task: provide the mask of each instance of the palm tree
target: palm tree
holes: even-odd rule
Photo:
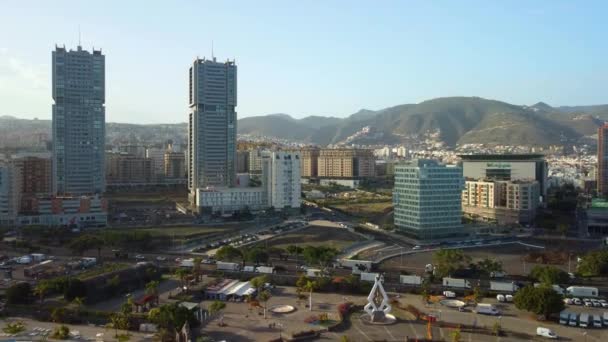
[[[200,281],[201,267],[202,258],[200,257],[195,257],[193,260],[193,272],[195,279],[196,283]]]
[[[153,296],[157,305],[158,305],[159,300],[158,296],[159,281],[155,281],[155,280],[147,283],[145,287],[145,293]]]
[[[180,280],[182,284],[182,288],[186,287],[185,286],[185,279],[189,272],[187,269],[182,268],[178,268],[175,272],[175,274]]]
[[[38,296],[39,296],[40,301],[40,305],[42,305],[44,300],[45,295],[48,293],[51,287],[48,281],[40,281],[38,283],[34,289],[34,294]]]
[[[84,298],[82,297],[75,297],[72,302],[76,307],[76,315],[79,316],[80,316],[80,310],[81,308],[84,303]]]
[[[304,290],[309,292],[309,311],[312,311],[312,294],[315,289],[316,289],[317,285],[318,284],[314,281],[308,280],[304,286]]]
[[[226,304],[224,302],[217,300],[215,301],[209,305],[208,309],[210,314],[213,315],[222,311],[226,306]],[[223,321],[223,315],[221,315],[220,318],[220,325],[224,326]]]
[[[264,318],[266,318],[267,302],[270,298],[271,296],[269,292],[267,291],[263,291],[259,293],[258,298],[258,299],[264,303],[263,311],[264,313]]]

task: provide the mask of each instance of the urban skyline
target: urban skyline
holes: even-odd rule
[[[182,122],[185,95],[184,69],[195,56],[210,56],[212,41],[218,55],[228,56],[247,69],[241,76],[241,117],[281,112],[300,117],[308,115],[345,116],[363,108],[377,109],[401,103],[416,103],[430,98],[461,95],[499,99],[518,104],[531,104],[541,100],[556,106],[605,103],[601,85],[606,75],[606,63],[599,56],[606,55],[606,47],[599,43],[606,32],[600,24],[606,3],[591,0],[584,5],[562,2],[515,2],[507,4],[467,1],[440,5],[426,2],[390,3],[360,6],[344,11],[340,4],[318,3],[314,6],[299,4],[241,4],[236,6],[207,2],[204,14],[186,10],[193,3],[183,2],[174,6],[148,6],[149,18],[139,16],[140,6],[128,3],[115,13],[116,3],[86,4],[71,2],[72,6],[53,6],[43,3],[28,9],[8,4],[0,16],[0,29],[11,33],[0,44],[0,115],[50,118],[48,88],[51,66],[44,52],[57,43],[75,47],[78,39],[78,22],[55,20],[65,15],[81,19],[82,45],[88,48],[102,46],[111,56],[107,83],[113,90],[107,105],[109,122]],[[195,13],[217,28],[224,22],[235,22],[234,26],[222,30],[212,29],[201,36],[188,28]],[[112,11],[113,26],[102,25],[103,18]],[[18,20],[22,14],[33,18],[27,26]],[[311,27],[303,24],[314,14],[317,24]],[[181,38],[197,44],[179,44]],[[159,24],[155,15],[167,18]],[[149,103],[148,97],[164,100]],[[286,30],[275,30],[278,22]],[[378,63],[378,56],[383,56],[384,63]],[[384,84],[378,88],[369,84]],[[554,22],[568,22],[561,26]]]

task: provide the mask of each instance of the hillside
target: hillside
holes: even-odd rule
[[[608,105],[560,107],[553,107],[543,102],[528,106],[515,105],[504,102],[476,97],[448,97],[434,99],[415,104],[404,104],[377,110],[363,109],[345,118],[314,116],[296,119],[285,113],[243,118],[238,120],[238,134],[273,137],[322,145],[335,144],[396,144],[408,139],[417,139],[418,135],[428,132],[440,132],[441,140],[450,145],[469,143],[499,144],[546,145],[577,142],[596,134],[598,128],[608,117]],[[173,138],[178,144],[185,142],[187,127],[186,123],[146,125],[106,123],[107,143],[128,143],[157,144]],[[51,124],[49,120],[26,120],[3,116],[0,120],[0,147],[28,146],[50,134]]]

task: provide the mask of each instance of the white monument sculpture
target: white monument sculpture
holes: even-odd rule
[[[386,320],[386,316],[390,313],[391,307],[389,303],[389,299],[382,285],[383,280],[383,276],[377,275],[375,279],[375,282],[370,293],[367,298],[369,303],[364,307],[364,311],[369,314],[371,322],[382,322]]]

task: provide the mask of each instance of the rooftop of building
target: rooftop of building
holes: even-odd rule
[[[608,210],[608,200],[601,198],[594,198],[593,200],[592,198],[591,209],[595,209]]]
[[[542,154],[465,154],[461,155],[457,155],[464,161],[518,161],[539,160],[544,159],[545,156]]]

